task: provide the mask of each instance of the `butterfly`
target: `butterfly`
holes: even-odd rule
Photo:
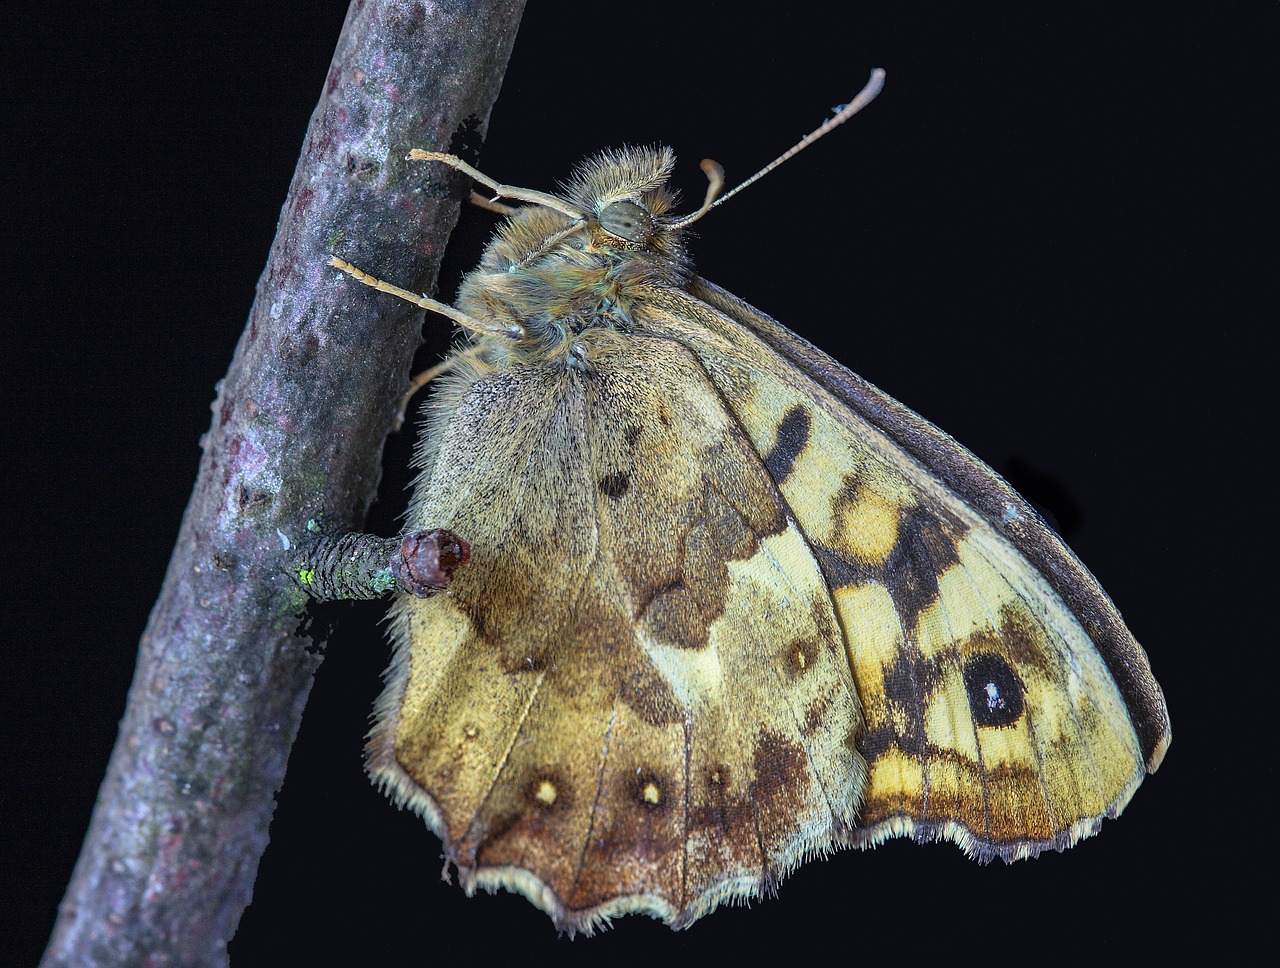
[[[678,218],[667,184],[676,161],[668,148],[622,148],[586,160],[559,195],[501,186],[454,156],[416,150],[410,157],[445,163],[525,206],[512,209],[450,307],[375,279],[336,257],[332,263],[362,281],[452,317],[468,341],[432,372],[407,529],[449,528],[470,542],[471,559],[444,595],[399,598],[392,611],[394,652],[368,744],[368,769],[381,788],[425,818],[466,888],[522,892],[565,932],[590,932],[619,914],[646,913],[681,929],[721,904],[768,894],[802,861],[842,847],[869,847],[892,837],[953,841],[977,860],[1024,858],[1070,846],[1119,813],[1170,743],[1168,712],[1146,657],[1103,590],[1062,541],[1000,477],[950,437],[765,314],[698,276],[681,239],[688,225],[722,199],[719,167],[704,162],[712,186],[698,212]],[[880,71],[859,97],[798,148],[857,111],[879,91]]]

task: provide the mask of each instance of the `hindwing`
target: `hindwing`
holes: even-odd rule
[[[473,557],[444,596],[399,601],[393,623],[396,651],[370,748],[370,767],[381,783],[428,818],[468,888],[501,886],[521,891],[569,930],[588,929],[613,915],[640,910],[685,925],[724,900],[759,895],[807,857],[838,843],[853,823],[866,769],[853,744],[863,728],[843,637],[822,568],[746,432],[727,410],[694,353],[671,338],[638,335],[617,339],[584,374],[558,366],[460,372],[439,394],[410,527],[427,520],[469,536]]]

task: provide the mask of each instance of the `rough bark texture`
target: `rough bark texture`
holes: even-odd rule
[[[357,284],[327,265],[332,253],[429,292],[466,181],[429,182],[442,176],[402,159],[410,146],[447,150],[475,159],[524,8],[523,0],[424,2],[389,0],[352,5],[281,216],[279,228],[249,319],[216,400],[198,476],[161,594],[143,636],[127,709],[89,831],[44,959],[44,965],[221,965],[253,885],[291,745],[321,656],[316,641],[301,631],[306,596],[281,564],[315,518],[331,533],[358,528],[375,493],[383,442],[395,422],[423,314]]]

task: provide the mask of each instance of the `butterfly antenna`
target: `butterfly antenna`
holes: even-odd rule
[[[722,196],[718,194],[724,183],[723,169],[716,162],[706,159],[700,165],[711,182],[704,202],[700,209],[672,224],[672,228],[682,228],[701,218],[710,209],[723,203],[745,188],[761,178],[860,111],[880,93],[884,82],[885,70],[878,68],[873,70],[869,80],[862,90],[847,104],[842,106],[818,128],[804,137],[795,145],[743,182]]]

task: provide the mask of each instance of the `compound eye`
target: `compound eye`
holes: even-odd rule
[[[610,204],[600,213],[599,224],[607,233],[625,241],[642,245],[646,243],[653,237],[654,221],[651,212],[643,206],[631,201],[619,201]]]

